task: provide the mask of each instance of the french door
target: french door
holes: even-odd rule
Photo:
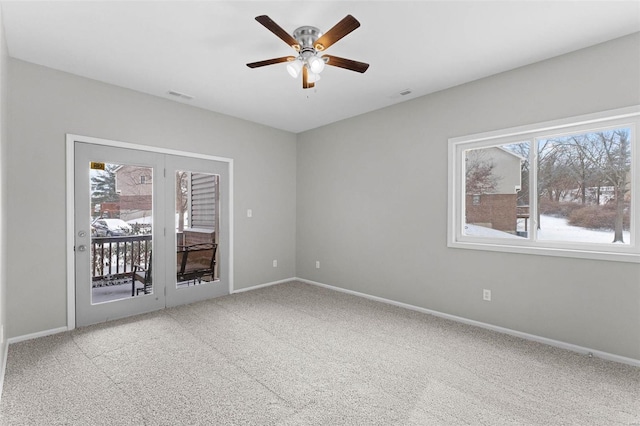
[[[79,142],[74,143],[74,233],[76,326],[82,326],[228,294],[229,290],[229,250],[230,242],[228,208],[229,202],[228,163],[219,161]]]
[[[229,294],[229,263],[220,261],[228,256],[229,238],[228,216],[221,213],[220,207],[229,205],[229,192],[220,190],[228,180],[227,163],[181,156],[165,156],[165,199],[170,200],[171,205],[167,207],[171,217],[171,240],[164,244],[164,257],[167,261],[164,269],[166,288],[166,306],[170,307]]]

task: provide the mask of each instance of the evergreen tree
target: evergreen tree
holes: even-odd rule
[[[119,196],[116,192],[116,179],[115,170],[118,166],[114,164],[106,164],[104,171],[96,171],[91,177],[91,200],[92,204],[95,204],[107,202],[115,202],[119,200]]]

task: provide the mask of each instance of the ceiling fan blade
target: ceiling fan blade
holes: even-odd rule
[[[309,82],[308,79],[308,71],[306,67],[303,67],[302,71],[303,83],[303,89],[313,88],[315,84],[316,83]]]
[[[322,51],[326,49],[360,26],[359,21],[351,15],[348,15],[340,21],[317,40],[316,40],[314,48],[318,51]]]
[[[265,27],[290,46],[296,51],[300,51],[300,46],[297,40],[296,40],[288,33],[270,18],[266,15],[256,16],[255,20],[262,24]]]
[[[292,56],[286,56],[288,57],[283,57],[270,59],[251,63],[245,64],[250,68],[256,68],[269,65],[292,61],[296,58]]]
[[[325,63],[328,65],[334,66],[358,72],[363,73],[369,68],[369,64],[339,57],[334,56],[330,55],[323,55],[322,58],[326,58],[329,60]]]

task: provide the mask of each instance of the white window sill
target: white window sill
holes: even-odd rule
[[[600,260],[622,262],[640,263],[640,253],[632,252],[633,248],[625,247],[630,250],[621,252],[606,251],[595,248],[583,249],[569,249],[565,247],[560,247],[524,245],[512,245],[505,243],[499,243],[483,241],[450,241],[447,247],[466,249],[523,254],[563,257],[576,258],[592,260]]]

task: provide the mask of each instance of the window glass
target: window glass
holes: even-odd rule
[[[529,142],[518,143],[474,149],[464,150],[465,180],[465,210],[464,235],[498,238],[520,238],[527,237],[529,208],[528,203],[528,164]]]
[[[538,170],[537,177],[539,221],[537,236],[539,240],[567,241],[593,243],[609,243],[630,244],[632,146],[630,139],[630,128],[619,128],[538,139]]]
[[[640,124],[640,106],[617,110],[456,138],[449,139],[450,179],[448,246],[452,247],[625,261],[640,262],[640,230],[637,223],[637,203],[640,189],[633,181],[640,168],[640,158],[637,152],[637,129]]]

